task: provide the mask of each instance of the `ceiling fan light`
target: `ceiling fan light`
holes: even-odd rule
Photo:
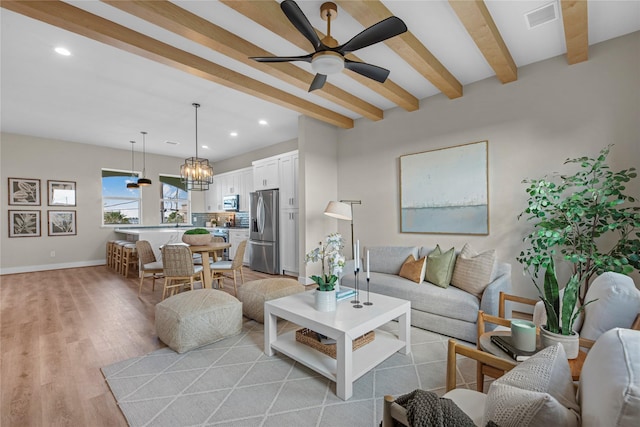
[[[337,73],[341,72],[344,67],[344,62],[343,58],[339,53],[331,51],[323,51],[325,52],[320,52],[315,55],[314,56],[311,63],[313,71],[318,74],[328,75]]]

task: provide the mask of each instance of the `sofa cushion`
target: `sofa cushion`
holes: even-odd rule
[[[383,246],[381,247],[367,247],[365,253],[367,253],[368,251],[370,268],[372,272],[377,272],[398,275],[403,264],[409,255],[413,255],[416,260],[418,257],[418,247],[405,247]]]
[[[372,272],[370,278],[370,292],[376,293],[411,301],[411,307],[415,310],[431,313],[448,318],[458,319],[466,322],[475,323],[477,319],[477,313],[480,308],[480,302],[476,297],[455,287],[443,288],[427,283],[423,283],[418,286],[413,285],[406,279],[396,275]],[[341,286],[354,288],[354,274],[347,274],[341,278]],[[366,283],[360,280],[361,292],[366,290]]]
[[[402,266],[399,273],[400,276],[407,279],[419,284],[424,281],[426,266],[426,257],[416,260],[413,255],[409,255]]]
[[[612,272],[605,272],[596,278],[590,286],[584,301],[598,300],[584,307],[584,322],[580,331],[580,336],[592,340],[597,340],[601,334],[615,327],[630,327],[640,311],[640,292],[636,287],[632,278],[623,274]]]
[[[456,260],[451,283],[452,285],[471,293],[480,298],[485,288],[492,280],[492,275],[496,261],[496,250],[490,250],[479,254],[471,248],[469,244],[465,244]]]
[[[586,427],[597,426],[613,426],[618,427],[637,426],[640,416],[640,331],[627,329],[614,328],[602,334],[589,352],[581,372],[578,394],[579,400],[582,410],[582,426]]]
[[[578,426],[580,408],[576,401],[570,369],[566,355],[561,344],[545,348],[492,383],[488,392],[485,410],[485,423],[490,420],[501,426],[535,426],[548,427],[549,425]]]
[[[451,281],[456,258],[455,249],[453,247],[444,253],[437,244],[435,249],[427,256],[426,280],[431,283],[444,288],[448,287]]]

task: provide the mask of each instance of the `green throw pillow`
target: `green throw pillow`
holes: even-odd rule
[[[434,250],[427,257],[426,276],[426,280],[431,283],[444,288],[448,287],[451,281],[455,264],[456,255],[454,247],[443,253],[438,244]]]

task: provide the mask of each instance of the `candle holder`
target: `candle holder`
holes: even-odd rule
[[[360,304],[359,295],[359,268],[354,271],[355,279],[355,293],[356,291],[355,298],[350,302],[352,303],[354,308],[360,308],[364,307]]]
[[[362,304],[369,306],[373,305],[372,301],[371,303],[370,300],[370,294],[369,290],[370,278],[368,277],[366,278],[367,284],[367,301]]]

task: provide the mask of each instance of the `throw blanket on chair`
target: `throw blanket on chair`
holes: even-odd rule
[[[404,407],[407,412],[407,418],[410,427],[476,427],[473,422],[452,400],[445,398],[439,398],[435,393],[418,389],[412,392],[397,398],[395,402]]]

